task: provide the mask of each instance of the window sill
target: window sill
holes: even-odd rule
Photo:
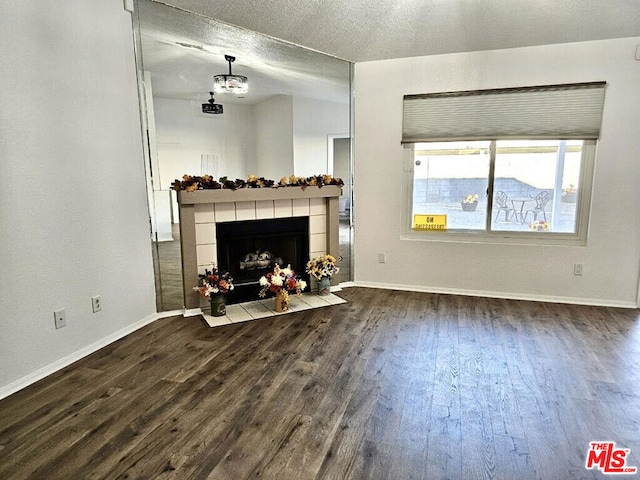
[[[533,233],[503,232],[493,232],[489,233],[458,230],[454,231],[450,230],[442,232],[422,232],[406,231],[401,234],[400,239],[403,241],[416,241],[442,243],[459,243],[466,244],[470,243],[483,244],[504,244],[537,246],[579,246],[583,247],[587,245],[587,241],[573,234]]]

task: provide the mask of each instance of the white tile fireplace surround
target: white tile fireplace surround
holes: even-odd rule
[[[180,227],[182,258],[182,266],[185,308],[190,309],[204,307],[208,302],[191,288],[198,284],[198,273],[203,273],[205,268],[210,267],[212,262],[217,264],[216,224],[226,222],[309,216],[309,258],[328,253],[338,252],[339,234],[338,199],[342,192],[341,186],[327,185],[320,188],[316,187],[247,188],[236,190],[198,190],[193,192],[179,191],[178,196],[180,216]]]

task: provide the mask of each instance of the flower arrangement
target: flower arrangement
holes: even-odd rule
[[[476,194],[468,194],[461,202],[461,206],[463,211],[475,211],[477,207],[478,203],[478,195]]]
[[[545,220],[537,220],[530,223],[529,228],[532,231],[549,231],[550,229],[550,224]]]
[[[307,262],[305,271],[318,280],[324,277],[329,277],[339,272],[339,268],[336,264],[336,258],[329,254],[320,256]]]
[[[336,185],[343,186],[344,182],[339,178],[335,178],[327,174],[322,175],[316,175],[308,177],[300,177],[293,175],[286,177],[282,177],[278,183],[278,186],[286,187],[289,186],[300,186],[303,190],[308,186],[316,186],[320,188],[324,185]]]
[[[334,185],[343,186],[344,182],[340,179],[327,174],[308,177],[299,177],[292,175],[288,177],[282,177],[278,183],[273,180],[266,179],[255,175],[249,175],[246,180],[240,179],[232,180],[225,176],[221,177],[217,181],[209,175],[197,176],[192,176],[185,174],[181,180],[176,179],[171,185],[172,189],[177,191],[184,190],[189,192],[206,189],[223,189],[236,190],[244,188],[272,188],[298,186],[304,189],[308,186],[316,186],[320,188],[324,185]]]
[[[203,296],[209,298],[213,295],[218,294],[225,294],[234,289],[233,279],[228,272],[219,272],[214,264],[211,270],[205,269],[205,273],[198,275],[199,279],[198,286],[192,288]]]
[[[478,201],[478,195],[476,194],[468,194],[462,201],[463,204],[470,204],[474,203]]]
[[[184,190],[189,192],[201,189],[221,189],[222,185],[208,175],[200,176],[191,176],[184,174],[182,181],[176,179],[171,185],[172,189],[176,190]]]
[[[282,293],[288,298],[288,292],[295,290],[296,295],[300,295],[307,285],[305,281],[297,278],[293,269],[291,269],[290,265],[285,268],[280,268],[279,264],[276,264],[273,271],[268,273],[260,278],[259,283],[262,288],[258,295],[263,299],[269,290],[275,294]]]
[[[564,187],[561,196],[561,202],[566,203],[575,203],[577,199],[578,188],[571,184],[567,187]]]

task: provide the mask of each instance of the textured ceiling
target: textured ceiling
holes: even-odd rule
[[[233,73],[247,76],[249,80],[249,93],[240,95],[226,94],[216,95],[216,102],[250,105],[259,103],[277,94],[343,103],[348,103],[350,95],[349,82],[351,66],[349,62],[248,30],[146,0],[139,0],[137,4],[144,69],[150,74],[153,96],[157,97],[204,102],[208,100],[214,74],[228,73],[228,64],[225,60],[225,55],[233,55],[237,59],[232,65]]]
[[[245,0],[162,0],[166,4],[200,14],[354,62],[469,51],[488,50],[561,43],[640,36],[640,0],[271,0],[267,1]]]

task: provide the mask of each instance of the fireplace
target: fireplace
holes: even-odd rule
[[[339,233],[338,199],[341,194],[341,186],[327,185],[320,188],[313,187],[259,188],[246,188],[233,191],[222,189],[214,190],[178,191],[179,202],[183,284],[185,306],[189,313],[208,305],[206,299],[192,289],[197,282],[198,275],[213,264],[221,268],[222,258],[218,259],[218,229],[226,224],[243,223],[247,221],[264,220],[266,225],[281,220],[287,220],[305,217],[308,227],[306,232],[308,249],[301,257],[299,265],[289,260],[296,273],[304,274],[304,268],[307,260],[326,253],[337,252],[339,248]],[[237,256],[254,253],[262,247],[249,245],[251,249]],[[274,258],[280,256],[284,259],[284,255],[267,249]],[[240,302],[238,293],[233,301]],[[257,300],[257,294],[247,300]],[[248,257],[247,262],[254,261]]]
[[[228,271],[234,280],[235,289],[227,295],[227,303],[230,304],[259,299],[258,294],[260,290],[259,279],[274,268],[276,263],[283,267],[290,265],[300,277],[309,283],[308,274],[304,271],[309,253],[309,216],[298,217],[263,219],[218,223],[216,236],[218,267],[223,271]]]

